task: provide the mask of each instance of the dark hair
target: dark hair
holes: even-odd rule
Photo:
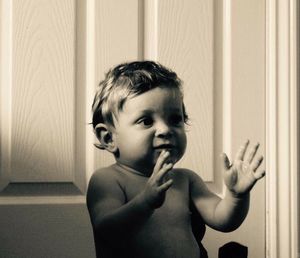
[[[100,82],[92,105],[93,117],[92,122],[94,129],[98,123],[108,123],[114,126],[113,117],[116,117],[118,111],[121,110],[128,97],[139,95],[156,87],[160,87],[175,88],[179,89],[183,98],[182,87],[182,82],[175,72],[154,61],[134,61],[136,62],[125,63],[118,65],[107,72],[104,80]],[[187,122],[188,118],[186,113],[184,103],[183,105],[184,121]]]

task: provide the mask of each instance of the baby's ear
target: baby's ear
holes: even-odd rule
[[[95,146],[101,149],[104,149],[114,154],[115,153],[116,153],[118,149],[114,140],[113,133],[110,131],[108,126],[102,123],[98,123],[100,124],[97,124],[94,130],[95,130],[95,133],[100,143],[101,144],[96,144]]]

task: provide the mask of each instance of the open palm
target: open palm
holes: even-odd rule
[[[249,144],[249,140],[247,140],[244,145],[242,145],[236,155],[234,162],[231,164],[226,154],[224,152],[223,156],[224,168],[225,169],[224,174],[224,180],[225,184],[231,192],[238,196],[238,195],[242,195],[248,193],[259,179],[260,179],[265,175],[265,171],[258,171],[258,167],[259,168],[263,160],[263,156],[255,157],[260,144],[253,146],[248,155],[245,155]]]

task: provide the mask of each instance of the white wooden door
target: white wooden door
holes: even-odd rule
[[[191,0],[86,0],[0,0],[1,6],[1,90],[0,123],[1,127],[0,216],[0,257],[94,257],[93,238],[85,203],[86,185],[94,169],[112,163],[113,157],[92,147],[95,139],[92,133],[90,108],[95,87],[106,71],[112,66],[124,61],[154,59],[175,70],[184,81],[185,101],[192,125],[188,128],[188,147],[185,157],[177,166],[183,166],[198,172],[212,189],[221,195],[223,190],[220,154],[225,151],[231,156],[245,139],[261,142],[261,153],[264,154],[265,132],[265,2],[260,0],[231,1]],[[248,257],[265,258],[265,189],[263,179],[255,188],[251,196],[251,206],[248,217],[242,226],[233,233],[225,234],[208,229],[203,242],[209,253],[209,258],[217,258],[218,248],[229,241],[235,241],[248,247]]]
[[[0,119],[1,129],[0,220],[0,257],[94,257],[92,231],[85,205],[85,196],[87,180],[86,173],[85,132],[88,128],[85,112],[86,103],[84,98],[86,85],[85,80],[86,5],[85,1],[63,0],[1,0],[1,72]]]

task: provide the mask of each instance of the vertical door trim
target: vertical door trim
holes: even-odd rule
[[[298,219],[298,175],[297,158],[298,154],[297,145],[298,140],[297,131],[297,76],[296,72],[297,66],[297,30],[296,26],[297,16],[296,0],[266,0],[266,7],[266,113],[266,166],[267,174],[266,181],[267,215],[266,213],[267,237],[267,257],[272,258],[282,258],[286,257],[295,258],[299,257],[298,242],[298,232],[299,228]]]
[[[9,178],[11,171],[11,117],[12,79],[12,13],[12,1],[3,0],[0,2],[1,6],[0,8],[1,14],[1,22],[0,33],[1,31],[0,40],[0,45],[1,49],[0,60],[0,173],[1,177],[0,188],[1,189],[5,188],[9,182]]]
[[[95,72],[96,63],[95,59],[96,53],[96,31],[95,4],[96,6],[95,0],[87,0],[86,17],[86,62],[86,120],[88,121],[91,116],[91,108],[90,103],[93,103],[93,97],[95,93],[96,71]],[[93,146],[94,140],[94,136],[91,131],[87,125],[86,130],[86,175],[87,181],[86,179],[87,184],[94,171],[94,144]]]
[[[223,150],[230,158],[232,155],[232,151],[231,147],[232,143],[232,28],[232,7],[231,0],[225,0],[223,7],[223,49]],[[223,187],[224,191],[226,189]]]
[[[149,60],[153,60],[157,61],[158,59],[158,1],[156,0],[145,0],[144,3],[144,59]]]

